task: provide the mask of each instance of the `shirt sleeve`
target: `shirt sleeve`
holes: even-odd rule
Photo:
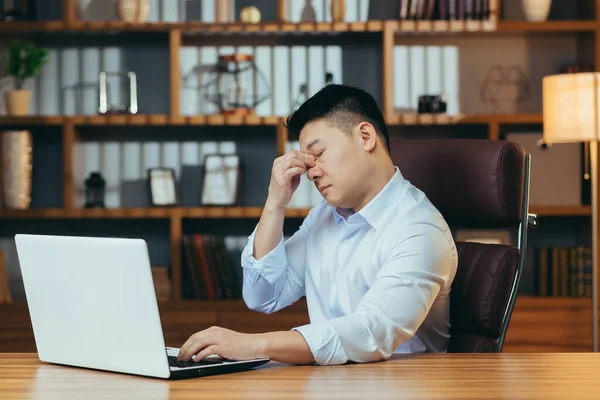
[[[360,362],[370,362],[388,358],[398,346],[413,336],[428,314],[434,301],[442,289],[452,282],[457,263],[457,255],[454,243],[449,233],[427,223],[417,223],[403,230],[402,236],[396,236],[395,244],[390,245],[384,255],[382,266],[373,283],[358,305],[354,313],[318,324],[310,324],[294,328],[302,334],[313,354],[318,365],[341,364],[349,361]]]
[[[241,261],[243,270],[243,288],[242,293],[245,302],[250,309],[266,313],[272,313],[292,304],[305,295],[304,278],[306,239],[315,213],[311,211],[293,236],[284,241],[283,234],[277,246],[258,261],[253,254],[255,236],[258,224],[249,237],[246,245],[242,253]]]

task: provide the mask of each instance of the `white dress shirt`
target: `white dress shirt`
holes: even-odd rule
[[[297,232],[286,241],[283,236],[276,248],[258,261],[253,256],[255,228],[242,254],[243,280],[243,298],[250,309],[272,314],[305,296],[311,324],[293,328],[303,335],[318,365],[342,364],[348,361],[367,362],[385,359],[395,352],[446,352],[449,338],[449,311],[450,289],[457,268],[458,256],[450,229],[441,215],[422,192],[404,178],[396,166],[396,173],[379,194],[357,213],[332,207],[324,201],[310,211]]]

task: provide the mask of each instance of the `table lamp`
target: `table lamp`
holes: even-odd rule
[[[597,277],[598,249],[598,184],[596,175],[598,171],[598,141],[600,137],[600,73],[596,72],[584,73],[562,74],[543,77],[543,138],[548,144],[559,143],[588,142],[590,150],[590,165],[592,193],[592,315],[593,351],[598,352]]]

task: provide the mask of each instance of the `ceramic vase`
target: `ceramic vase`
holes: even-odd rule
[[[550,10],[552,0],[522,0],[522,4],[524,13],[528,21],[537,22],[546,21]]]
[[[121,20],[128,22],[146,22],[149,16],[150,12],[150,0],[117,0],[116,6],[117,8],[117,14]]]
[[[331,0],[331,13],[332,21],[335,22],[344,22],[345,18],[345,0]]]
[[[230,0],[216,0],[215,3],[215,23],[230,23],[231,7]]]

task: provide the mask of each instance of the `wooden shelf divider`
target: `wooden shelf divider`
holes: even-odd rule
[[[540,216],[558,216],[562,217],[569,216],[591,216],[591,206],[582,205],[580,206],[542,206],[530,205],[530,213],[538,214]]]
[[[172,287],[171,294],[171,299],[176,301],[181,300],[182,290],[181,286],[182,282],[182,267],[181,263],[182,243],[182,220],[180,214],[172,214],[170,221],[171,258],[171,283]]]
[[[74,169],[73,150],[75,145],[76,133],[74,124],[71,122],[63,124],[63,195],[64,207],[66,211],[72,210],[74,207],[75,190],[74,181]]]
[[[181,119],[180,114],[180,91],[181,81],[180,58],[180,49],[182,44],[181,31],[177,30],[173,30],[169,32],[169,53],[170,83],[169,87],[170,91],[170,122],[177,122]]]

